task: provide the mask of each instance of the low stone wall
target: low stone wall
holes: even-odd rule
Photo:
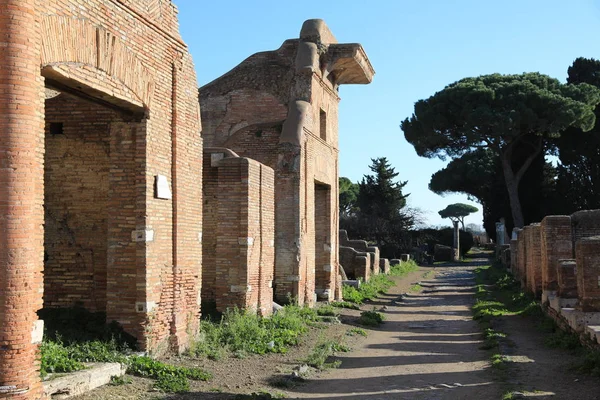
[[[339,256],[340,262],[343,267],[348,279],[363,279],[364,281],[368,281],[370,277],[371,265],[370,253],[358,251],[351,247],[341,246],[339,248]]]
[[[588,210],[575,213],[570,216],[547,216],[538,224],[527,225],[523,230],[514,230],[516,239],[511,240],[510,257],[502,256],[505,265],[510,264],[516,279],[520,281],[524,289],[538,296],[541,295],[542,303],[546,310],[563,325],[567,325],[574,331],[593,338],[600,338],[600,331],[597,327],[600,323],[600,210]]]
[[[359,252],[364,252],[370,254],[369,261],[370,259],[370,273],[375,275],[379,273],[380,269],[380,253],[379,248],[374,246],[370,246],[366,241],[362,240],[349,240],[347,230],[339,230],[339,247],[349,247],[354,249]]]

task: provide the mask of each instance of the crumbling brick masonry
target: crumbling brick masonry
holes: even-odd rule
[[[298,39],[286,40],[279,49],[252,55],[228,73],[200,88],[199,95],[202,112],[204,142],[206,146],[228,148],[243,157],[251,158],[273,169],[275,174],[275,267],[274,284],[275,298],[282,303],[293,297],[301,304],[312,304],[318,292],[323,299],[334,299],[338,272],[338,121],[339,84],[366,84],[371,82],[374,72],[362,47],[358,44],[339,44],[322,20],[308,20],[303,25]]]
[[[178,31],[176,7],[168,0],[3,0],[0,4],[0,61],[2,65],[0,99],[0,289],[0,398],[25,399],[40,398],[38,347],[43,327],[36,314],[44,302],[46,307],[62,307],[80,303],[89,309],[106,312],[108,321],[115,320],[138,339],[141,348],[153,352],[170,346],[178,351],[186,347],[198,323],[201,272],[202,172],[202,147],[194,65]]]

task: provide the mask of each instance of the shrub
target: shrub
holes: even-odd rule
[[[336,316],[340,313],[332,306],[334,305],[323,305],[316,309],[317,314],[320,316]]]
[[[242,358],[247,354],[285,353],[289,347],[297,344],[301,335],[307,331],[309,324],[313,324],[317,319],[317,312],[312,309],[295,305],[287,305],[280,311],[269,318],[265,318],[236,309],[225,312],[220,322],[216,323],[203,321],[201,325],[201,335],[191,352],[194,355],[204,355],[213,359],[219,359],[227,351]]]
[[[349,347],[334,340],[328,340],[319,342],[305,361],[309,365],[317,369],[336,368],[342,363],[340,361],[336,361],[329,363],[326,360],[336,352],[346,352],[351,351]]]
[[[384,322],[385,317],[380,313],[376,311],[366,311],[362,312],[360,317],[358,321],[359,324],[367,326],[379,326],[380,324]]]
[[[333,302],[332,301],[331,306],[335,307],[352,309],[357,310],[361,309],[360,308],[357,304],[352,303],[348,301],[343,301],[339,302]]]

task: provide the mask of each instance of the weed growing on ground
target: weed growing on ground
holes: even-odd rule
[[[342,296],[345,302],[349,302],[357,304],[362,304],[365,299],[364,297],[359,290],[352,286],[348,285],[343,285],[342,290]]]
[[[228,352],[242,358],[249,354],[286,353],[289,347],[298,344],[301,335],[307,332],[309,326],[315,324],[317,319],[317,311],[308,308],[295,305],[288,305],[269,318],[265,318],[239,310],[234,309],[226,312],[219,323],[202,321],[200,338],[189,353],[194,356],[206,356],[213,359],[219,359]]]
[[[42,344],[40,349],[41,353],[41,360],[40,373],[42,377],[46,377],[49,373],[66,373],[80,370],[85,368],[83,363],[70,357],[70,353],[68,348],[64,346],[59,338],[57,341],[44,341]]]
[[[332,307],[344,308],[358,310],[361,308],[358,305],[348,301],[342,301],[340,302],[334,302],[330,303]]]
[[[587,353],[579,363],[575,367],[578,371],[589,374],[593,376],[600,377],[600,351],[594,350]]]
[[[342,362],[338,360],[331,362],[327,362],[328,358],[338,352],[346,352],[351,351],[349,347],[338,341],[332,340],[325,341],[320,341],[306,359],[304,360],[308,365],[320,370],[331,368],[337,368]]]
[[[384,315],[374,310],[372,311],[366,311],[362,312],[360,318],[358,319],[358,323],[365,326],[370,326],[374,327],[378,326],[383,323],[385,319]]]
[[[505,338],[506,334],[496,331],[491,328],[486,328],[484,332],[484,344],[479,349],[488,350],[498,348],[499,344],[499,339]]]
[[[200,369],[175,366],[166,364],[148,357],[143,356],[141,357],[134,357],[130,359],[130,363],[128,369],[128,373],[140,376],[157,379],[155,385],[157,388],[167,392],[179,393],[189,391],[189,379],[201,381],[206,381],[212,378],[210,374]]]
[[[316,309],[317,315],[322,316],[332,316],[334,317],[340,314],[339,313],[333,306],[334,305],[327,304],[323,305]]]
[[[166,364],[148,357],[132,356],[121,350],[115,340],[104,342],[98,340],[89,342],[65,344],[58,337],[57,341],[47,340],[41,345],[41,356],[42,364],[41,371],[42,377],[52,372],[71,372],[85,368],[83,362],[117,362],[127,366],[127,373],[156,379],[156,387],[167,392],[180,392],[189,390],[188,379],[197,380],[209,380],[212,375],[200,369],[181,367]],[[119,384],[119,380],[115,378],[113,384]],[[122,378],[125,383],[126,378]]]
[[[413,284],[409,289],[410,292],[420,292],[422,290],[422,286],[419,284]]]
[[[346,333],[346,335],[350,336],[359,335],[366,337],[367,336],[367,332],[364,329],[360,328],[350,328]]]
[[[379,274],[371,277],[371,278],[367,283],[362,283],[358,289],[352,286],[344,285],[342,289],[342,294],[343,298],[346,302],[350,302],[358,304],[362,304],[366,300],[370,300],[375,298],[380,294],[384,293],[396,283],[388,277],[390,276],[383,274]]]
[[[118,376],[114,375],[116,376],[111,376],[111,378],[109,384],[112,386],[121,386],[123,385],[132,384],[133,382],[131,378],[126,376]]]
[[[390,274],[388,274],[392,276],[399,277],[404,276],[410,273],[418,270],[419,268],[418,264],[413,260],[408,260],[410,261],[399,263],[401,264],[395,264],[390,267]]]
[[[509,360],[510,359],[506,356],[499,354],[493,354],[491,358],[492,362],[491,364],[493,368],[502,369],[506,368],[506,364]]]

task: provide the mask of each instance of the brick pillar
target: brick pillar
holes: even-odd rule
[[[522,288],[526,288],[526,271],[527,249],[526,243],[527,241],[527,236],[525,230],[521,229],[517,234],[518,245],[517,248],[517,256],[518,272],[516,278],[521,284]]]
[[[579,308],[584,311],[589,311],[600,312],[600,235],[582,239],[576,242],[576,270],[577,288],[579,303]]]
[[[558,260],[571,258],[573,253],[572,242],[571,219],[569,216],[546,216],[541,223],[541,261],[542,283],[542,290],[554,291],[558,289],[557,271],[558,267]]]
[[[542,282],[541,257],[542,259],[541,250],[541,228],[539,222],[525,227],[525,231],[528,236],[527,246],[529,247],[527,250],[527,277],[528,289],[537,297],[541,295]]]
[[[306,179],[302,176],[302,151],[300,146],[288,143],[281,143],[279,147],[276,171],[275,194],[275,262],[274,295],[277,302],[286,303],[290,296],[296,299],[300,305],[304,304],[304,287],[306,283],[306,273],[302,268],[306,262],[303,252],[302,229],[300,214],[306,200],[301,198],[300,188],[302,179]]]
[[[0,398],[23,399],[36,399],[41,397],[41,386],[39,376],[38,345],[33,343],[42,337],[33,334],[34,326],[41,335],[36,312],[42,305],[43,231],[44,216],[43,211],[43,83],[40,73],[40,53],[39,26],[36,16],[36,0],[2,0],[0,4],[0,82],[2,86],[0,93],[0,189]]]

